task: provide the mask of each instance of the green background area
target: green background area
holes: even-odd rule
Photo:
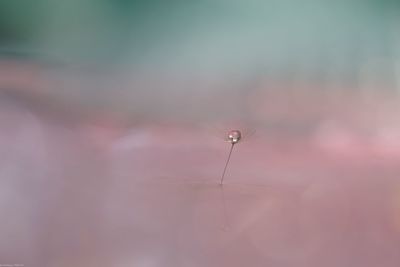
[[[242,71],[253,72],[258,69],[286,75],[299,70],[306,76],[317,79],[323,77],[325,72],[333,72],[340,76],[351,77],[364,62],[373,59],[396,62],[399,54],[398,16],[399,6],[398,1],[366,0],[305,0],[301,1],[289,0],[203,0],[197,1],[181,0],[161,1],[95,0],[47,0],[25,1],[0,1],[0,47],[3,55],[27,56],[70,61],[74,62],[127,63],[142,68],[151,68],[157,70],[173,69],[179,71],[199,71],[205,73],[219,71]]]

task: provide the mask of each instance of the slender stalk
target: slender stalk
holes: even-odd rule
[[[223,182],[225,175],[226,170],[229,163],[233,148],[235,144],[236,143],[232,143],[228,157],[225,165],[223,173],[221,177],[220,185],[222,186],[223,184]]]

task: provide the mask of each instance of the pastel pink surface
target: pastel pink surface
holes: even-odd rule
[[[80,125],[71,125],[46,119],[26,109],[11,105],[2,105],[0,121],[1,135],[0,140],[1,198],[0,257],[3,262],[21,263],[28,266],[245,266],[397,266],[400,262],[400,202],[399,159],[368,145],[356,145],[349,136],[344,148],[331,142],[336,136],[304,140],[272,139],[262,132],[255,138],[237,146],[222,189],[218,184],[229,144],[193,127],[144,125],[120,131],[111,127]]]
[[[128,127],[109,114],[89,109],[93,114],[80,117],[82,110],[77,111],[66,102],[61,107],[47,95],[55,85],[29,68],[15,68],[3,63],[0,84],[14,88],[27,99],[9,101],[8,93],[0,102],[0,264],[23,264],[27,266],[76,267],[101,266],[175,267],[296,266],[312,267],[327,266],[374,266],[397,267],[400,263],[400,136],[396,121],[397,102],[391,105],[381,104],[382,124],[377,118],[375,107],[368,113],[363,113],[362,103],[355,107],[357,98],[340,97],[330,103],[333,107],[326,112],[326,118],[304,133],[303,124],[310,125],[324,104],[310,96],[295,111],[282,107],[286,100],[284,94],[264,97],[261,90],[250,97],[252,115],[261,122],[256,135],[244,139],[236,145],[222,188],[219,183],[230,144],[196,124],[156,123],[145,119]],[[356,131],[361,127],[376,123],[375,131]],[[78,99],[82,91],[76,90]]]

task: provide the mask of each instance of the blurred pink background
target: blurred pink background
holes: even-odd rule
[[[116,94],[107,102],[102,94],[86,99],[80,88],[99,85],[102,81],[88,82],[94,77],[71,68],[53,68],[33,62],[2,61],[0,80],[3,88],[0,103],[0,192],[1,225],[0,230],[0,264],[22,264],[26,266],[145,266],[398,266],[400,259],[400,148],[399,129],[396,116],[398,108],[394,100],[384,94],[368,95],[347,93],[339,88],[333,93],[321,93],[317,86],[307,86],[308,94],[282,94],[270,88],[290,86],[263,81],[247,95],[231,96],[210,90],[209,101],[202,111],[183,109],[181,114],[152,106],[143,106],[140,112],[132,112],[122,100],[120,106],[115,104],[123,95]],[[229,147],[219,129],[227,130],[232,127],[257,130],[256,134],[246,139],[235,148],[223,187],[218,185]],[[105,72],[96,73],[97,78],[106,76],[110,84],[128,88],[132,83],[128,75]],[[151,103],[153,95],[149,93],[134,101]],[[242,104],[231,107],[223,108],[227,101]],[[100,105],[94,100],[102,98],[108,105]]]

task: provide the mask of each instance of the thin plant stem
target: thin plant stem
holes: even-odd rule
[[[223,185],[223,181],[225,176],[226,170],[230,160],[234,145],[236,144],[232,143],[228,157],[225,165],[223,173],[221,177],[220,183],[221,187]]]

